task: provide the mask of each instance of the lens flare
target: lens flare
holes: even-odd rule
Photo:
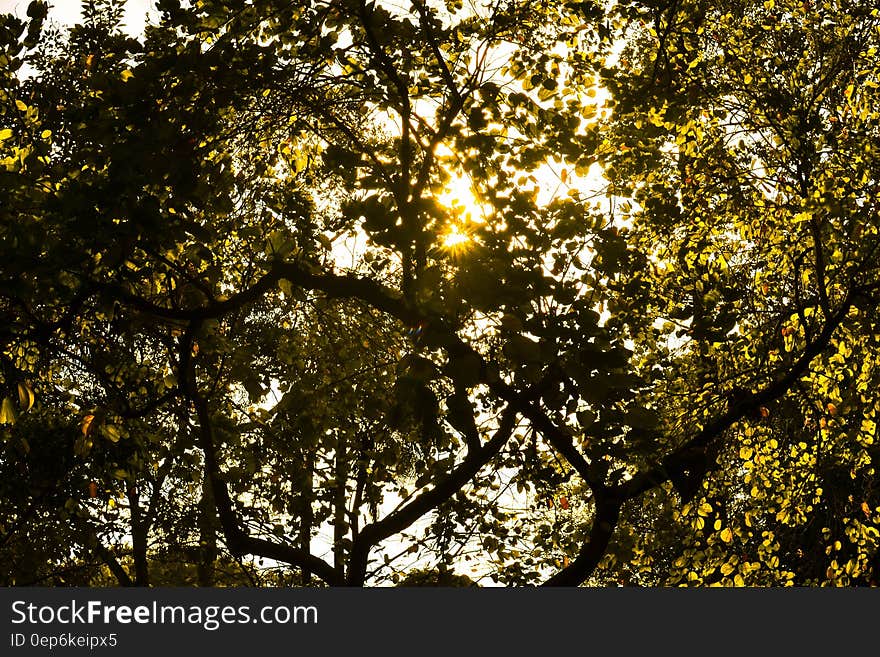
[[[451,251],[458,251],[468,247],[472,241],[470,236],[465,231],[464,233],[459,225],[451,225],[441,236],[441,243],[444,248]]]

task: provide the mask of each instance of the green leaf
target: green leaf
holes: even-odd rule
[[[515,335],[510,338],[505,346],[505,353],[513,360],[520,363],[539,362],[541,359],[540,347],[538,343],[528,337],[521,335]]]
[[[439,371],[436,365],[431,360],[415,354],[410,354],[401,359],[398,365],[398,369],[403,377],[417,381],[426,382],[434,379],[439,375]]]
[[[466,388],[470,388],[478,384],[481,378],[482,360],[477,354],[471,353],[452,356],[445,367],[445,372],[452,378],[456,385]]]
[[[645,429],[653,429],[658,425],[659,419],[655,411],[642,407],[637,407],[627,410],[624,420],[630,427]]]

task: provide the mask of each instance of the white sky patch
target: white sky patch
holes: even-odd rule
[[[156,18],[158,14],[155,8],[155,0],[127,0],[124,15],[123,26],[124,31],[133,36],[142,35],[149,16]],[[56,2],[50,3],[49,20],[61,26],[71,26],[80,22],[82,17],[81,4],[80,0],[56,0]],[[0,0],[0,13],[11,13],[25,20],[27,10],[30,0]]]

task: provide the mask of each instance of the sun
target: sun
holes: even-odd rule
[[[486,222],[487,208],[479,199],[474,190],[472,181],[468,177],[452,174],[444,187],[443,192],[438,195],[437,200],[448,212],[448,221],[440,228],[439,239],[440,247],[451,254],[459,254],[473,246],[475,242],[473,232],[475,226]]]
[[[452,224],[441,235],[441,244],[443,248],[454,253],[468,248],[472,242],[472,238],[457,224]]]

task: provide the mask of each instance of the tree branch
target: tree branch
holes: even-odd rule
[[[192,346],[201,321],[194,320],[181,340],[180,357],[180,375],[186,395],[195,408],[199,424],[200,445],[204,454],[206,475],[210,481],[214,496],[215,505],[227,545],[234,555],[253,554],[287,563],[307,569],[330,585],[342,585],[343,581],[341,574],[323,560],[301,549],[250,536],[241,527],[225,482],[220,475],[220,468],[217,458],[213,427],[206,399],[198,391],[194,363],[192,357]]]
[[[430,490],[423,493],[401,508],[379,521],[366,526],[362,529],[353,544],[349,565],[348,585],[362,585],[367,568],[370,549],[384,539],[402,531],[455,494],[459,490],[485,466],[501,449],[510,437],[515,427],[516,414],[509,405],[503,412],[500,424],[491,440],[481,447],[468,453],[464,460]]]
[[[746,396],[730,406],[728,410],[702,428],[688,441],[663,459],[661,463],[638,473],[629,480],[617,486],[614,492],[623,501],[633,498],[668,480],[670,475],[692,458],[695,451],[704,449],[734,424],[757,409],[783,396],[806,371],[813,360],[826,349],[832,336],[849,311],[852,304],[851,294],[831,317],[815,340],[806,347],[798,359],[784,375],[758,392]]]

